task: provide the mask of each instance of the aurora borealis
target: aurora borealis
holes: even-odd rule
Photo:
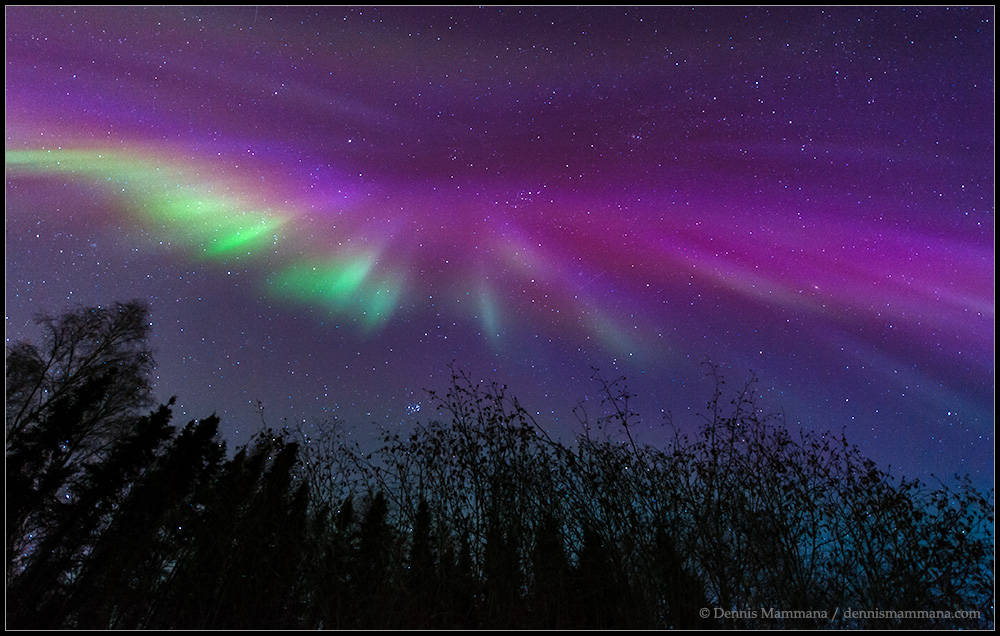
[[[650,438],[667,410],[682,429],[710,396],[701,363],[706,357],[724,364],[733,384],[753,369],[766,403],[808,429],[842,431],[879,461],[921,476],[970,472],[981,483],[992,483],[994,411],[994,11],[992,7],[773,8],[739,7],[380,7],[10,7],[6,8],[6,337],[30,337],[33,313],[134,298],[150,301],[161,397],[177,394],[185,418],[219,411],[226,434],[240,441],[259,426],[258,399],[270,425],[339,416],[364,428],[396,427],[427,416],[424,388],[442,388],[452,360],[478,377],[501,380],[552,427],[573,431],[571,408],[578,400],[599,401],[590,366],[628,377]]]

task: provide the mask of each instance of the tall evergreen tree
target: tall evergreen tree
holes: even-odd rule
[[[166,562],[179,549],[174,540],[176,529],[190,517],[187,505],[203,472],[214,468],[219,458],[220,446],[216,438],[218,418],[214,416],[187,425],[171,446],[133,487],[108,528],[96,543],[75,587],[75,591],[66,608],[67,617],[78,626],[98,629],[132,627],[143,617],[165,573]]]
[[[223,582],[224,586],[218,612],[212,619],[216,627],[242,627],[297,628],[298,615],[288,610],[295,606],[294,597],[299,588],[298,579],[303,538],[306,534],[304,489],[292,487],[292,470],[297,458],[297,444],[283,442],[280,438],[272,438],[260,444],[270,455],[270,464],[256,486],[256,490],[235,529],[229,571]]]
[[[89,464],[102,461],[111,443],[134,427],[139,417],[152,403],[149,374],[154,364],[146,343],[149,328],[148,307],[139,301],[105,307],[80,308],[57,317],[40,316],[37,320],[43,331],[40,345],[20,341],[7,347],[6,364],[5,438],[7,487],[6,512],[8,578],[22,566],[20,556],[50,524],[54,510]]]
[[[361,523],[355,573],[352,590],[357,600],[357,616],[358,626],[368,628],[376,626],[394,626],[398,619],[395,595],[391,594],[393,582],[390,571],[394,550],[392,532],[387,519],[388,507],[384,493],[380,489],[372,500]]]
[[[169,424],[171,413],[167,405],[163,405],[155,412],[137,422],[135,429],[113,443],[104,462],[88,464],[83,476],[67,496],[67,501],[55,507],[50,528],[40,541],[32,559],[22,573],[15,578],[9,592],[14,610],[10,615],[14,624],[59,626],[62,616],[60,612],[75,576],[80,569],[98,537],[98,532],[105,529],[114,511],[120,507],[128,489],[149,465],[174,430]]]
[[[188,629],[206,629],[215,625],[214,618],[221,604],[226,575],[230,567],[237,524],[247,505],[247,498],[255,492],[256,482],[266,460],[261,448],[252,454],[249,448],[243,447],[237,451],[232,459],[224,463],[213,480],[205,486],[199,498],[199,507],[189,524],[189,539],[171,571],[171,583],[157,603],[150,625],[156,628],[178,627]]]
[[[691,628],[720,626],[697,615],[702,607],[761,606],[797,608],[840,606],[979,610],[966,620],[937,616],[906,624],[893,616],[842,621],[836,627],[990,627],[993,623],[993,510],[991,498],[965,483],[959,489],[894,478],[843,440],[789,432],[782,422],[760,415],[749,383],[726,408],[717,389],[701,432],[694,440],[679,436],[665,448],[639,447],[629,433],[627,444],[585,435],[572,449],[537,430],[526,411],[497,388],[485,393],[470,383],[449,392],[443,408],[454,419],[417,430],[408,441],[392,435],[383,449],[367,456],[341,443],[322,445],[327,458],[266,430],[226,462],[215,416],[190,423],[174,435],[169,404],[149,412],[144,313],[137,305],[81,312],[49,321],[45,344],[8,346],[7,447],[7,619],[10,626],[36,628],[393,628],[398,627]],[[817,627],[828,622],[799,617],[752,622],[734,616],[725,627]],[[356,519],[353,492],[372,494]],[[615,411],[625,426],[631,415],[625,406]]]
[[[439,577],[435,562],[435,557],[431,543],[431,515],[428,501],[421,495],[414,521],[406,581],[407,604],[406,623],[407,627],[430,627],[439,611]]]

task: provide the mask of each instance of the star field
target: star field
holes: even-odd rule
[[[240,442],[260,426],[259,401],[271,426],[339,416],[369,431],[432,416],[424,390],[444,388],[452,360],[478,377],[504,381],[541,420],[572,433],[571,406],[600,400],[590,367],[628,377],[651,440],[665,412],[683,429],[711,395],[702,360],[722,362],[733,384],[755,371],[763,401],[806,429],[842,431],[879,462],[918,476],[969,472],[980,484],[992,483],[994,410],[994,10],[990,7],[777,8],[733,7],[554,8],[140,7],[8,7],[6,41],[6,338],[31,337],[33,313],[142,297],[151,304],[159,395],[177,394],[179,418],[220,413],[225,434]]]

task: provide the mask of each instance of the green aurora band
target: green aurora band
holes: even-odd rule
[[[214,165],[202,162],[181,162],[163,153],[128,151],[117,149],[59,149],[5,150],[5,166],[9,175],[63,176],[106,188],[110,194],[126,202],[128,213],[147,231],[161,232],[160,238],[182,247],[196,258],[221,264],[262,262],[264,292],[279,300],[324,308],[336,316],[348,317],[366,333],[384,327],[398,307],[406,274],[388,269],[377,250],[339,250],[332,254],[329,245],[318,245],[309,232],[295,223],[298,213],[259,204],[264,193],[259,186],[226,176],[206,177],[220,174]],[[641,349],[630,333],[598,309],[596,303],[577,299],[582,316],[577,325],[595,336],[605,348],[624,355]],[[494,350],[502,340],[501,308],[494,290],[480,283],[470,319],[479,320],[484,338]],[[558,270],[539,253],[521,241],[505,242],[507,263],[525,277],[559,279]],[[287,239],[299,252],[283,257],[277,247]]]
[[[286,233],[294,215],[248,204],[241,198],[231,194],[232,185],[227,182],[209,182],[198,176],[207,171],[166,161],[158,156],[102,150],[6,150],[5,165],[10,174],[63,175],[106,187],[111,193],[127,202],[129,211],[148,229],[159,228],[166,240],[183,246],[198,257],[222,263],[250,258],[274,260],[274,247]],[[383,325],[395,310],[401,288],[401,276],[389,274],[373,276],[376,254],[366,253],[351,257],[337,256],[303,262],[282,264],[266,282],[269,293],[279,298],[321,305],[336,313],[352,316],[367,330]]]

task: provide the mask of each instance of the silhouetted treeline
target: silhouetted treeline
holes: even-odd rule
[[[446,394],[431,394],[442,416],[405,436],[387,435],[379,449],[365,453],[332,423],[311,432],[266,430],[228,459],[215,415],[174,428],[170,403],[156,407],[151,400],[147,309],[140,302],[79,310],[44,320],[42,343],[8,345],[6,363],[7,625],[34,628],[539,628],[993,627],[993,501],[964,480],[934,488],[884,473],[841,436],[794,433],[755,404],[752,381],[728,395],[719,375],[699,432],[656,448],[634,442],[635,416],[621,382],[603,382],[604,411],[594,420],[579,412],[582,433],[570,444],[551,438],[502,386],[476,383],[457,371]],[[845,616],[845,610],[882,611],[869,617]]]

